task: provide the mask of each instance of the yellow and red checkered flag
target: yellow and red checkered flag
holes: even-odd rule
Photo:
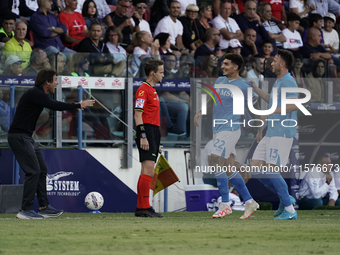
[[[158,160],[155,169],[155,173],[151,181],[150,188],[150,189],[154,191],[153,196],[154,196],[159,192],[169,186],[178,181],[180,180],[169,164],[163,155],[161,155]]]

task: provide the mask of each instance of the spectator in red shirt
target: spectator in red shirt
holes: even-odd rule
[[[67,0],[65,1],[66,7],[63,12],[59,14],[58,18],[62,23],[66,25],[67,29],[67,33],[63,36],[63,42],[66,48],[67,47],[76,50],[77,46],[82,40],[86,38],[87,30],[86,24],[84,19],[82,15],[74,10],[77,8],[77,0]]]

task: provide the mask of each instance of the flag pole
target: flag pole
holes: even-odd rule
[[[164,191],[164,212],[168,212],[168,188],[165,188]],[[164,155],[167,161],[168,161],[168,151],[164,151]]]

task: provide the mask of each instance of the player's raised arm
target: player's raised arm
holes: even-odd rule
[[[252,87],[254,92],[262,98],[260,99],[262,99],[269,104],[270,98],[270,94],[267,93],[262,90],[258,87],[257,86],[254,81],[249,81],[252,83]]]

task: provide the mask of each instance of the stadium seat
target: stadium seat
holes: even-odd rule
[[[113,12],[114,12],[116,8],[116,6],[112,5],[108,5],[112,13]]]

